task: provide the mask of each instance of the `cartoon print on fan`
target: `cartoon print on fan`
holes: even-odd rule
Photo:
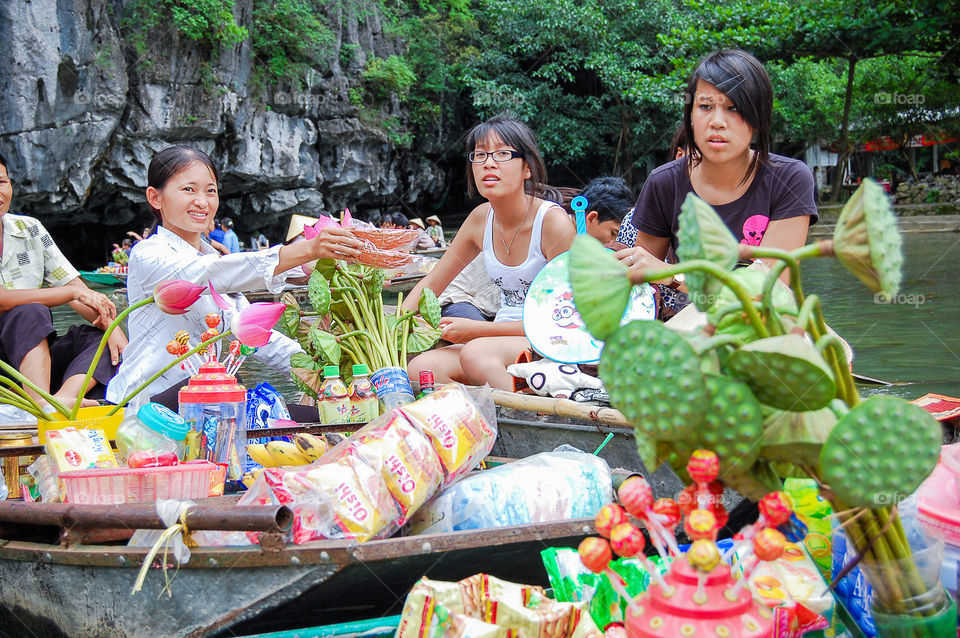
[[[564,329],[577,329],[584,325],[579,313],[576,311],[571,291],[566,291],[555,296],[553,304],[552,318],[557,327]]]
[[[764,215],[753,215],[745,220],[742,228],[743,232],[743,238],[740,243],[752,246],[760,246],[765,231],[769,222],[769,218]]]

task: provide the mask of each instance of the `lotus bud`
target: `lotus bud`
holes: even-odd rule
[[[250,347],[260,347],[268,344],[272,329],[286,308],[283,303],[253,303],[243,309],[233,317],[231,328],[233,332],[243,345]]]
[[[199,299],[205,287],[182,280],[165,280],[158,283],[154,288],[153,294],[156,305],[165,313],[173,315],[185,314],[188,308]]]

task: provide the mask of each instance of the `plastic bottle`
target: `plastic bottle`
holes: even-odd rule
[[[350,394],[340,378],[338,366],[324,366],[323,372],[325,379],[318,392],[318,405],[321,422],[327,424],[349,423],[351,419],[351,407]]]
[[[350,421],[356,423],[365,423],[371,421],[379,415],[379,403],[368,377],[369,373],[368,367],[364,364],[355,364],[352,368],[353,380],[349,389],[351,412]]]
[[[392,366],[382,368],[374,373],[370,378],[376,396],[382,403],[382,413],[386,413],[396,407],[412,402],[414,397],[411,385],[406,372],[403,368]]]
[[[435,384],[433,372],[430,370],[422,370],[419,374],[419,383],[420,391],[417,397],[419,399],[433,392],[435,388]]]
[[[119,426],[115,437],[119,460],[125,464],[131,454],[138,451],[150,451],[159,454],[174,452],[179,460],[183,460],[186,450],[185,439],[188,429],[186,422],[181,416],[158,403],[146,403],[135,413],[127,414]]]

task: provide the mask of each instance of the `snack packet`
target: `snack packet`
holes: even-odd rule
[[[475,467],[491,451],[497,435],[495,411],[488,387],[473,397],[461,384],[452,383],[440,387],[434,392],[414,402],[398,408],[408,420],[430,438],[446,474],[443,486],[448,486]]]

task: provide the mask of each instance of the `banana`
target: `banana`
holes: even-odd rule
[[[305,465],[309,463],[308,459],[300,452],[294,444],[286,441],[270,441],[265,446],[275,465],[283,466],[296,465]]]
[[[329,448],[325,438],[320,437],[305,433],[293,434],[293,441],[296,447],[309,462],[315,461],[325,454]]]
[[[252,487],[255,482],[263,472],[265,468],[259,468],[251,472],[245,472],[241,477],[242,482],[248,489]]]
[[[248,444],[246,447],[247,453],[253,461],[265,467],[274,467],[278,465],[266,448],[264,444]]]

